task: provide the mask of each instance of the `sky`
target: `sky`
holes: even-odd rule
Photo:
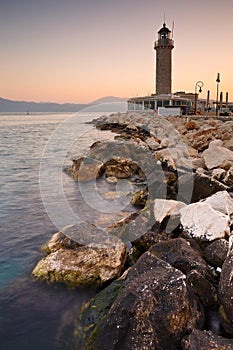
[[[114,0],[0,0],[0,97],[16,100],[84,103],[106,96],[131,97],[148,95],[155,92],[155,51],[153,47],[158,31],[163,26],[164,18],[168,28],[172,29],[174,20],[173,37],[175,44],[172,54],[172,91],[194,92],[197,81],[201,80],[204,84],[201,98],[205,98],[209,89],[211,98],[216,99],[216,78],[219,71],[221,80],[218,90],[229,93],[229,100],[233,102],[233,46],[232,42],[233,30],[233,0]]]

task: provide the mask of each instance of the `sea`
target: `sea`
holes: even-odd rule
[[[38,261],[45,255],[41,248],[51,237],[55,233],[65,226],[73,223],[74,217],[81,220],[96,223],[100,217],[95,205],[86,204],[85,197],[82,201],[77,183],[64,171],[65,167],[72,164],[72,159],[85,153],[93,142],[104,139],[111,140],[115,135],[109,131],[98,131],[88,122],[104,113],[101,112],[86,111],[73,114],[0,114],[0,158],[1,162],[0,179],[0,329],[0,350],[55,350],[63,348],[64,338],[61,342],[64,327],[71,324],[73,317],[78,314],[83,303],[97,292],[92,289],[73,289],[61,284],[53,285],[35,280],[32,276],[32,271]],[[111,113],[105,112],[106,116]]]

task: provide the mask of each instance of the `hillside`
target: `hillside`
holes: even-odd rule
[[[63,104],[48,102],[39,102],[17,101],[5,99],[0,97],[0,113],[44,113],[57,112],[62,113],[69,112],[74,113],[91,106],[96,105],[107,103],[126,102],[127,99],[120,98],[111,96],[107,96],[94,101],[88,104],[77,104],[67,103]]]

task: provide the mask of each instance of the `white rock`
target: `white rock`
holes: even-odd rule
[[[159,199],[155,199],[154,202],[154,216],[156,221],[161,223],[166,217],[171,216],[176,216],[180,214],[180,209],[186,207],[186,204],[182,202],[173,200]]]
[[[202,240],[206,240],[211,241],[220,238],[224,238],[227,234],[229,237],[230,231],[230,225],[229,216],[224,214],[219,211],[213,209],[210,203],[206,202],[199,202],[188,205],[180,210],[181,216],[181,223],[185,232],[191,237],[198,238]]]
[[[233,214],[233,201],[231,197],[227,191],[220,191],[218,192],[204,200],[202,201],[210,204],[213,209],[222,213],[229,216]]]
[[[222,147],[222,143],[223,144],[221,140],[215,140],[211,142],[210,141],[209,148],[207,149],[203,152],[203,156],[206,166],[209,170],[211,169],[218,168],[229,169],[233,163],[233,152],[230,150],[224,147]]]

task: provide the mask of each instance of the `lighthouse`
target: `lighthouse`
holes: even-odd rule
[[[165,94],[171,94],[172,82],[172,50],[174,47],[174,42],[171,38],[171,31],[167,28],[165,22],[162,28],[158,32],[158,40],[154,44],[154,48],[156,51],[156,79],[155,81],[156,95]]]
[[[168,116],[178,116],[186,113],[190,110],[191,104],[191,100],[185,93],[180,96],[177,94],[172,94],[172,50],[174,47],[174,42],[171,36],[171,31],[166,27],[166,23],[164,23],[162,28],[158,32],[158,37],[154,44],[154,48],[156,51],[156,70],[155,89],[155,93],[148,96],[144,96],[140,97],[139,96],[130,98],[127,102],[129,111],[139,111],[143,110],[154,111],[159,115]]]

